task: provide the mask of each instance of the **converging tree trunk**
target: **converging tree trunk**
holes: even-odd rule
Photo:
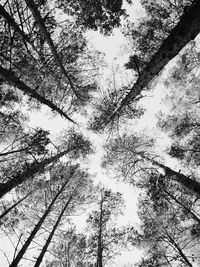
[[[103,267],[102,252],[103,254],[102,241],[102,226],[103,212],[103,208],[104,196],[102,195],[101,194],[100,210],[99,227],[98,239],[97,256],[97,267]]]
[[[6,210],[0,215],[0,219],[2,219],[12,210],[19,204],[25,200],[32,192],[29,193],[24,197],[12,205],[11,207]]]
[[[65,118],[71,122],[75,123],[69,116],[58,107],[49,100],[45,98],[32,89],[22,81],[18,78],[17,78],[13,72],[6,69],[1,66],[0,67],[0,78],[1,78],[6,81],[10,84],[16,87],[20,90],[24,92],[26,94],[52,109],[54,111],[58,113]]]
[[[24,253],[25,254],[28,247],[34,238],[37,233],[40,229],[41,226],[48,215],[51,211],[53,206],[57,199],[63,191],[68,183],[68,179],[63,185],[59,191],[53,199],[51,203],[39,221],[35,227],[22,247],[15,258],[10,265],[10,267],[17,267],[19,263],[23,257]]]
[[[162,190],[172,199],[180,206],[186,211],[187,211],[187,213],[191,215],[191,216],[194,220],[195,221],[200,225],[200,218],[198,218],[196,214],[190,209],[187,207],[182,203],[174,196],[166,190]]]
[[[71,201],[74,195],[74,192],[73,192],[70,197],[66,204],[65,205],[58,218],[52,230],[49,235],[48,239],[47,239],[45,244],[34,266],[35,267],[39,267],[42,262],[44,256],[48,248],[49,244],[50,244],[56,230],[61,220],[63,215]]]
[[[50,34],[47,29],[45,25],[44,21],[38,9],[37,10],[37,6],[33,0],[25,0],[26,3],[28,7],[31,11],[37,23],[42,31],[44,37],[49,46],[54,58],[58,65],[61,71],[66,78],[69,83],[72,90],[76,97],[80,99],[80,97],[76,90],[72,81],[70,77],[64,67],[60,57],[52,40]]]
[[[174,180],[175,180],[194,193],[200,196],[200,183],[194,180],[179,172],[177,172],[166,166],[154,160],[151,160],[149,159],[153,164],[154,165],[159,167],[164,170],[167,176]]]
[[[13,175],[9,181],[5,183],[0,185],[0,198],[17,186],[19,185],[28,179],[32,178],[34,175],[39,173],[43,172],[46,166],[54,162],[69,152],[71,151],[67,150],[66,150],[52,157],[46,159],[40,162],[37,162],[35,161],[28,165],[28,163],[26,164],[24,164],[25,170],[21,172],[17,172],[17,173]]]
[[[187,11],[181,16],[179,23],[175,27],[170,33],[169,35],[163,42],[159,49],[152,57],[141,72],[139,77],[136,82],[131,89],[124,98],[116,109],[111,116],[110,115],[104,123],[106,126],[115,116],[120,114],[121,109],[126,106],[131,102],[135,100],[138,95],[140,95],[141,91],[148,85],[150,81],[152,81],[167,64],[172,59],[176,56],[187,43],[194,39],[199,34],[200,30],[200,0],[194,0],[191,6],[187,8]]]

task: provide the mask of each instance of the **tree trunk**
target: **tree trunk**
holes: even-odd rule
[[[15,203],[9,208],[3,212],[0,216],[0,219],[2,219],[13,209],[20,203],[28,197],[32,192],[29,193],[24,197]]]
[[[68,179],[63,185],[52,201],[48,208],[43,215],[37,224],[34,228],[30,235],[22,247],[13,261],[10,265],[9,267],[17,267],[23,256],[25,254],[28,247],[34,238],[37,233],[40,229],[41,226],[48,215],[50,213],[53,206],[55,202],[59,196],[63,191],[68,182]]]
[[[76,96],[76,97],[80,99],[80,97],[77,93],[72,81],[65,69],[60,58],[58,53],[56,49],[49,33],[46,27],[39,11],[37,8],[37,6],[34,2],[33,0],[25,0],[26,3],[28,7],[31,11],[37,23],[42,31],[44,37],[49,46],[50,49],[54,57],[54,58],[58,65],[61,71],[68,81],[73,92]]]
[[[37,49],[34,44],[34,43],[28,35],[21,30],[17,23],[4,8],[1,4],[0,7],[0,14],[7,22],[10,26],[11,27],[21,36],[25,43],[26,48],[27,47],[26,43],[28,43],[34,50],[37,54],[41,62],[47,69],[50,73],[56,77],[56,79],[60,81],[60,77],[57,76],[54,71],[50,68],[49,67],[46,63],[44,58],[40,52]],[[35,59],[33,55],[32,55],[31,55],[37,63],[38,59],[36,57]]]
[[[121,102],[119,106],[113,113],[104,123],[106,125],[111,122],[114,118],[120,114],[121,109],[129,104],[133,101],[139,96],[141,92],[159,73],[169,62],[172,59],[176,56],[187,43],[194,39],[199,34],[200,30],[200,0],[194,0],[192,4],[188,9],[188,11],[183,14],[179,22],[172,31],[171,31],[169,35],[163,42],[159,49],[152,57],[141,72],[139,77],[134,85]]]
[[[49,100],[45,98],[32,89],[22,81],[18,78],[17,78],[13,72],[6,69],[1,66],[0,67],[0,78],[1,78],[25,93],[38,101],[43,104],[47,106],[53,110],[53,111],[57,112],[62,116],[68,120],[74,123],[75,123],[71,118],[70,119],[66,113],[65,113],[58,107]]]
[[[180,256],[189,267],[193,267],[192,264],[191,264],[182,250],[179,246],[168,233],[168,232],[165,231],[166,234],[169,239],[169,240],[172,244]]]
[[[34,266],[35,267],[39,267],[42,262],[42,260],[48,248],[49,244],[50,244],[56,230],[61,220],[63,215],[72,199],[74,195],[74,192],[73,192],[66,204],[62,211],[61,212],[51,232],[49,235],[48,239],[47,239],[45,244]]]
[[[13,154],[18,153],[25,151],[29,150],[27,149],[29,148],[22,148],[20,149],[11,151],[3,153],[0,153],[0,157],[2,157]]]
[[[157,162],[157,161],[146,158],[148,160],[152,162],[153,164],[153,165],[157,166],[161,168],[165,171],[165,174],[169,177],[171,177],[171,179],[175,180],[191,191],[199,196],[200,196],[200,183],[194,180],[179,172],[177,172],[166,166],[162,164]]]
[[[64,155],[71,151],[67,150],[65,151],[60,153],[55,156],[46,159],[38,163],[39,162],[33,162],[29,165],[24,163],[25,169],[26,170],[20,173],[19,172],[14,175],[13,175],[12,179],[7,182],[3,184],[0,184],[0,198],[17,186],[19,185],[28,179],[29,179],[35,175],[36,174],[40,173],[44,170],[46,166],[62,157]]]
[[[30,40],[28,36],[20,29],[18,25],[15,21],[10,15],[4,8],[0,3],[0,14],[9,24],[15,31],[19,33],[24,40],[29,43],[30,43]]]
[[[101,199],[100,206],[100,212],[99,227],[98,243],[97,254],[97,267],[103,267],[102,254],[103,251],[102,246],[102,226],[103,210],[103,194]]]
[[[175,197],[167,191],[166,190],[162,190],[171,198],[188,212],[195,221],[200,225],[200,218],[198,218],[194,212],[193,212],[187,207],[183,204]]]

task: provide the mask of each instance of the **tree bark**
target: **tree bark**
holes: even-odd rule
[[[45,244],[34,266],[35,267],[39,267],[42,262],[44,256],[48,248],[49,244],[50,244],[56,230],[61,220],[63,215],[71,201],[73,197],[74,193],[72,193],[72,194],[67,202],[65,206],[61,212],[51,232],[49,235],[48,239],[47,239]]]
[[[179,172],[177,172],[166,166],[162,164],[157,162],[157,161],[145,158],[150,161],[151,161],[153,165],[157,166],[164,170],[167,176],[170,177],[178,182],[191,191],[199,196],[200,196],[200,183],[194,180]]]
[[[152,57],[141,72],[139,77],[136,82],[131,89],[127,94],[113,113],[104,123],[105,126],[112,121],[115,117],[120,115],[120,111],[121,111],[123,107],[128,105],[138,97],[143,89],[149,84],[169,62],[172,59],[176,56],[187,43],[194,39],[199,34],[200,30],[200,0],[194,0],[192,4],[188,9],[182,16],[179,22],[171,32],[169,35],[163,42],[159,49]]]
[[[53,206],[55,202],[59,196],[63,191],[68,182],[68,179],[63,185],[52,201],[48,208],[43,215],[37,224],[34,228],[30,235],[20,250],[15,258],[12,262],[9,267],[17,267],[23,256],[25,254],[28,247],[32,241],[39,230],[44,221],[48,215],[50,213]]]
[[[193,267],[192,264],[191,264],[182,250],[179,246],[168,233],[168,232],[165,231],[166,234],[169,239],[169,240],[172,244],[180,256],[189,267]]]
[[[26,42],[30,43],[30,40],[28,36],[23,32],[15,21],[10,15],[4,8],[0,3],[0,14],[9,24],[15,31],[19,33],[24,40],[26,40]],[[32,43],[31,44],[32,46]]]
[[[102,246],[102,225],[103,211],[103,207],[104,197],[102,194],[101,198],[100,207],[100,211],[99,226],[98,244],[97,253],[97,267],[103,267],[102,254],[103,251]]]
[[[55,156],[46,159],[40,162],[32,162],[30,165],[26,164],[24,165],[26,169],[23,172],[19,173],[19,172],[14,175],[13,175],[12,179],[7,182],[3,184],[0,184],[0,198],[17,186],[19,185],[28,179],[29,179],[35,175],[44,171],[45,167],[51,163],[57,160],[69,152],[71,151],[67,150],[65,151],[60,153]]]
[[[28,149],[28,146],[27,148],[23,148],[16,150],[11,151],[3,153],[0,153],[0,157],[2,157],[13,154],[18,153],[25,151],[29,150]]]
[[[6,69],[1,66],[0,67],[0,78],[1,78],[25,93],[38,101],[43,104],[47,106],[52,109],[52,110],[57,112],[62,116],[68,120],[74,123],[75,123],[71,118],[70,119],[66,113],[65,113],[58,107],[49,100],[40,95],[34,90],[32,89],[22,81],[18,78],[17,78],[13,72]]]
[[[164,190],[163,191],[171,198],[188,212],[195,221],[200,225],[200,218],[198,218],[194,212],[193,212],[187,207],[183,204],[175,197],[170,193],[168,191]]]
[[[15,203],[9,208],[3,212],[0,216],[0,219],[2,219],[13,209],[20,203],[28,197],[32,192],[29,193],[24,197]]]
[[[61,71],[68,81],[73,92],[76,96],[76,97],[80,99],[80,97],[77,93],[73,83],[67,72],[64,67],[58,53],[56,49],[49,33],[47,29],[39,11],[37,8],[37,6],[33,0],[25,0],[26,3],[28,7],[31,11],[37,23],[42,31],[43,35],[45,38],[52,53],[54,58],[58,65]]]

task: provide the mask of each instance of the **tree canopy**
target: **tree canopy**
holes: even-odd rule
[[[200,226],[200,187],[199,170],[200,148],[199,94],[200,38],[200,0],[123,0],[73,0],[1,0],[0,7],[0,190],[0,235],[3,240],[0,249],[2,267],[32,266],[65,267],[160,266],[172,267],[183,266],[194,267],[200,265],[199,250]],[[92,40],[95,36],[107,44],[99,49]],[[123,41],[115,55],[113,50],[120,37]],[[113,58],[110,62],[108,53],[113,54]],[[109,42],[113,47],[107,52]],[[37,113],[39,118],[34,122]]]

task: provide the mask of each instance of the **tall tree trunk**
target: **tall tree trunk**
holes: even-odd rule
[[[13,154],[18,153],[25,151],[29,150],[27,149],[29,148],[22,148],[20,149],[11,151],[2,153],[0,153],[0,157],[2,157]]]
[[[37,54],[42,64],[46,67],[49,72],[57,78],[57,80],[60,80],[60,76],[59,78],[52,69],[47,65],[43,56],[37,49],[34,44],[34,40],[33,42],[30,37],[25,33],[20,28],[17,23],[14,19],[14,18],[10,16],[10,14],[6,11],[2,5],[0,5],[0,15],[6,20],[10,27],[12,27],[22,38],[25,44],[26,48],[27,48],[26,42],[27,43],[33,48],[33,49]],[[31,55],[32,57],[37,62],[38,59]]]
[[[13,209],[24,200],[33,192],[31,192],[29,193],[24,197],[15,203],[9,208],[3,212],[0,216],[0,219],[2,219]]]
[[[80,99],[81,98],[79,94],[77,93],[73,83],[71,79],[65,69],[60,58],[58,53],[56,49],[49,33],[46,27],[43,19],[38,9],[37,10],[37,6],[33,0],[25,0],[26,3],[28,7],[31,11],[37,23],[42,31],[44,37],[49,46],[50,49],[53,55],[55,60],[60,68],[61,71],[68,81],[73,92],[76,96],[76,97]]]
[[[58,107],[49,100],[45,98],[32,89],[22,81],[18,78],[17,78],[13,72],[6,69],[1,66],[0,67],[0,78],[1,78],[6,81],[10,84],[16,87],[23,92],[28,95],[35,99],[41,103],[47,106],[53,110],[53,111],[57,112],[62,116],[68,120],[74,123],[75,123],[71,118]]]
[[[180,256],[183,261],[184,259],[184,261],[186,264],[187,265],[190,267],[194,267],[193,266],[189,261],[184,253],[180,247],[169,234],[167,231],[164,231],[169,239],[169,240],[176,250]]]
[[[104,195],[102,195],[101,198],[100,207],[100,211],[99,226],[98,244],[97,253],[97,267],[103,267],[102,252],[103,252],[102,245],[102,225],[103,213],[103,209]]]
[[[114,114],[110,115],[104,123],[105,126],[112,121],[115,117],[119,115],[123,107],[128,105],[138,97],[143,89],[149,84],[169,62],[172,59],[176,56],[187,43],[194,39],[199,34],[200,30],[200,0],[194,0],[192,4],[188,9],[182,16],[179,22],[175,27],[170,33],[169,35],[163,42],[159,49],[152,57],[141,72],[139,77],[136,82],[131,89],[127,94],[113,113]]]
[[[190,209],[187,207],[182,203],[175,197],[170,193],[166,190],[162,190],[171,198],[179,205],[188,212],[195,221],[200,225],[200,218],[198,218],[196,214]]]
[[[7,182],[3,184],[0,184],[0,198],[17,186],[19,185],[28,179],[29,179],[35,175],[44,171],[45,167],[51,163],[54,162],[69,152],[71,151],[67,150],[65,151],[60,153],[55,156],[48,158],[40,162],[33,162],[30,164],[24,164],[25,169],[26,167],[25,171],[16,173],[16,174],[12,176],[12,179]]]
[[[149,159],[144,157],[144,158],[153,163],[153,165],[157,166],[165,171],[165,174],[169,177],[171,177],[171,179],[175,180],[194,193],[198,195],[200,195],[200,183],[194,180],[179,172],[177,172],[166,166],[162,164],[157,162],[157,161]]]
[[[22,247],[15,258],[12,262],[9,267],[17,267],[19,263],[23,257],[24,253],[25,254],[28,247],[34,238],[37,233],[40,229],[41,226],[48,215],[50,213],[53,206],[55,202],[61,193],[62,193],[66,186],[68,182],[68,179],[63,185],[52,201],[48,208],[43,215],[35,227]]]
[[[5,10],[3,6],[0,3],[0,14],[9,24],[14,30],[20,34],[23,39],[24,40],[29,43],[30,43],[30,40],[28,36],[23,32],[15,21],[14,18],[11,17],[9,13]],[[32,43],[31,44],[32,46]]]
[[[47,239],[45,244],[34,266],[35,267],[39,267],[42,262],[44,256],[48,248],[48,247],[50,244],[56,230],[61,220],[63,215],[71,201],[74,195],[74,192],[73,192],[66,204],[62,211],[61,212],[52,230],[49,235],[48,239]]]

